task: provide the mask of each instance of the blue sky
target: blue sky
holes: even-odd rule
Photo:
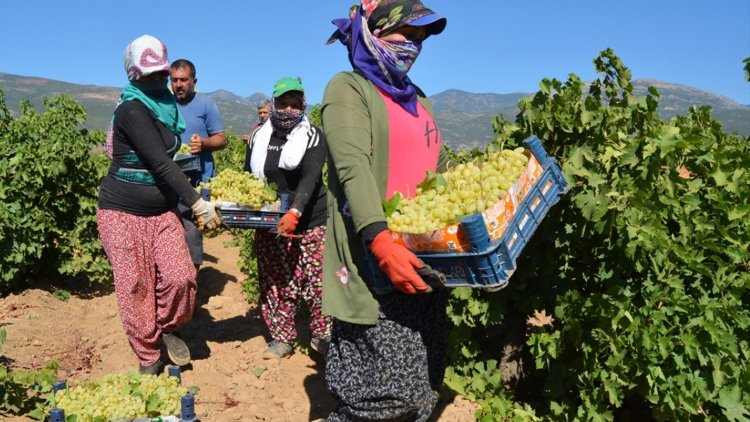
[[[530,2],[425,0],[426,5],[449,19],[444,34],[428,39],[409,76],[430,96],[452,88],[474,93],[535,92],[542,78],[566,79],[571,72],[588,81],[596,77],[591,63],[601,50],[611,47],[633,73],[634,79],[649,78],[687,85],[730,98],[742,104],[750,104],[750,83],[745,81],[742,60],[750,55],[750,0],[636,0],[615,2],[586,0],[564,1],[540,0]],[[145,33],[159,37],[168,45],[169,59],[189,58],[198,68],[198,89],[208,93],[222,88],[244,97],[260,91],[268,96],[275,80],[282,76],[302,76],[310,104],[320,102],[325,85],[336,72],[350,69],[342,44],[323,45],[335,27],[329,21],[344,16],[353,1],[328,0],[319,2],[290,0],[284,2],[235,0],[158,2],[68,1],[17,0],[4,2],[0,30],[0,72],[87,84],[119,87],[127,83],[121,59],[126,44]]]

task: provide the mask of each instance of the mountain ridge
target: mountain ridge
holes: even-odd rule
[[[499,113],[513,121],[518,111],[517,104],[520,99],[535,94],[518,92],[501,94],[495,93],[473,93],[457,89],[449,89],[442,92],[429,96],[445,143],[456,149],[481,148],[493,140],[492,121]],[[0,89],[4,91],[7,108],[17,113],[21,100],[28,99],[38,110],[43,105],[43,98],[63,94],[71,95],[87,109],[86,128],[105,130],[110,121],[122,87],[111,87],[88,84],[77,84],[49,79],[0,73]],[[633,81],[635,96],[646,96],[649,86],[656,87],[660,94],[659,112],[666,120],[677,114],[686,114],[691,105],[708,105],[712,107],[714,117],[721,122],[727,132],[736,132],[744,136],[750,136],[750,105],[742,105],[731,99],[689,86],[647,78]],[[257,120],[255,109],[258,102],[269,97],[259,92],[243,97],[223,89],[204,93],[211,96],[219,107],[226,130],[239,134],[248,133]]]

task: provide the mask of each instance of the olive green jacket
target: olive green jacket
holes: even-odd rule
[[[386,107],[378,91],[371,82],[354,72],[342,72],[333,77],[326,87],[321,108],[322,123],[328,142],[328,209],[327,232],[324,255],[323,288],[323,313],[347,322],[372,325],[377,324],[379,307],[376,296],[368,286],[369,271],[364,261],[365,246],[358,234],[362,229],[372,223],[385,221],[382,203],[387,187],[389,143],[389,127]],[[432,114],[431,106],[422,92],[418,90],[420,103]],[[441,163],[445,161],[441,150]]]

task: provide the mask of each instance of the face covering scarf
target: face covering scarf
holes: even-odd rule
[[[422,42],[404,41],[383,41],[373,37],[373,47],[377,52],[379,57],[388,67],[397,69],[399,73],[405,77],[421,51],[422,46]]]
[[[277,110],[272,103],[270,110],[270,118],[273,128],[283,133],[288,134],[297,123],[299,123],[304,115],[304,110]]]

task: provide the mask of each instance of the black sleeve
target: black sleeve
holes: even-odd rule
[[[120,107],[125,114],[124,118],[117,120],[128,136],[134,151],[138,153],[144,166],[152,171],[161,179],[189,206],[199,199],[200,195],[190,184],[187,178],[174,160],[167,153],[164,139],[176,136],[152,115],[142,104],[141,107]]]
[[[308,145],[305,154],[301,163],[301,177],[297,186],[293,202],[290,207],[300,210],[304,210],[312,196],[317,184],[321,182],[322,178],[322,170],[326,155],[326,139],[323,131],[313,125],[308,133]]]
[[[362,240],[369,246],[377,235],[383,231],[387,229],[387,222],[378,221],[370,224],[366,226],[360,231],[359,235]]]

